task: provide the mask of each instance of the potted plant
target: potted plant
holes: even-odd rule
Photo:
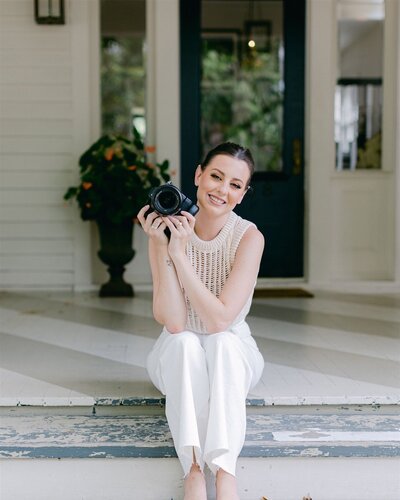
[[[133,128],[133,140],[122,136],[104,135],[91,146],[80,158],[80,182],[78,186],[68,188],[64,196],[64,200],[76,199],[80,209],[82,220],[95,220],[99,231],[100,249],[97,256],[107,265],[111,280],[101,286],[99,296],[134,296],[133,287],[124,281],[123,276],[125,266],[135,255],[132,245],[133,233],[133,224],[140,209],[146,204],[149,190],[171,179],[168,172],[169,164],[167,159],[160,163],[150,163],[146,155],[155,151],[154,147],[146,147],[137,129]]]

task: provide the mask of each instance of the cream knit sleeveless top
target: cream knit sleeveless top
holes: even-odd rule
[[[248,228],[255,225],[253,223],[242,218],[232,211],[227,222],[218,234],[213,240],[207,241],[201,240],[194,232],[187,245],[186,252],[190,261],[202,283],[218,298],[228,277],[233,266],[236,251],[243,235]],[[187,329],[198,333],[208,333],[204,325],[193,308],[187,296],[186,295],[187,313]],[[251,293],[246,303],[238,315],[232,323],[231,327],[245,320],[250,308],[253,293]]]

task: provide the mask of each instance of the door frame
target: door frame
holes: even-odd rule
[[[196,196],[193,181],[194,169],[201,160],[201,104],[201,0],[191,0],[190,4],[184,0],[180,0],[180,64],[181,120],[180,142],[181,158],[181,188],[192,200]],[[299,237],[299,257],[300,277],[278,278],[261,278],[259,282],[263,281],[296,282],[304,282],[305,260],[305,223],[304,178],[305,96],[306,26],[305,22],[306,10],[306,0],[284,0],[283,9],[290,3],[289,20],[288,15],[284,16],[284,29],[285,45],[295,38],[296,42],[292,44],[296,53],[304,63],[300,69],[297,65],[288,66],[285,58],[285,79],[290,80],[292,73],[297,86],[287,86],[290,94],[285,91],[284,122],[286,116],[298,116],[296,132],[301,129],[301,134],[295,133],[288,127],[283,128],[283,142],[284,146],[283,155],[284,170],[278,173],[256,172],[254,178],[259,178],[263,180],[283,180],[289,177],[289,173],[292,168],[292,144],[294,139],[300,139],[302,147],[301,152],[301,181],[302,185],[301,202],[301,226],[297,229],[302,233]],[[293,26],[299,28],[293,33]],[[287,29],[289,22],[292,29]],[[301,94],[301,99],[296,98]]]

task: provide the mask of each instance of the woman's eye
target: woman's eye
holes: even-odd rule
[[[231,185],[236,189],[241,189],[241,186],[237,184],[233,183]]]
[[[211,177],[216,178],[214,179],[220,180],[221,179],[220,176],[219,176],[216,174],[211,174]]]

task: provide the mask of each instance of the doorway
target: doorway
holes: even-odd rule
[[[217,1],[197,0],[191,3],[190,9],[181,1],[181,120],[183,125],[181,140],[182,188],[194,194],[191,185],[194,168],[207,150],[220,142],[229,140],[250,148],[256,163],[256,170],[252,184],[253,190],[236,210],[239,215],[256,223],[265,236],[266,246],[259,276],[269,278],[303,278],[304,214],[304,78],[305,56],[305,0],[273,0],[265,1],[223,0]]]

